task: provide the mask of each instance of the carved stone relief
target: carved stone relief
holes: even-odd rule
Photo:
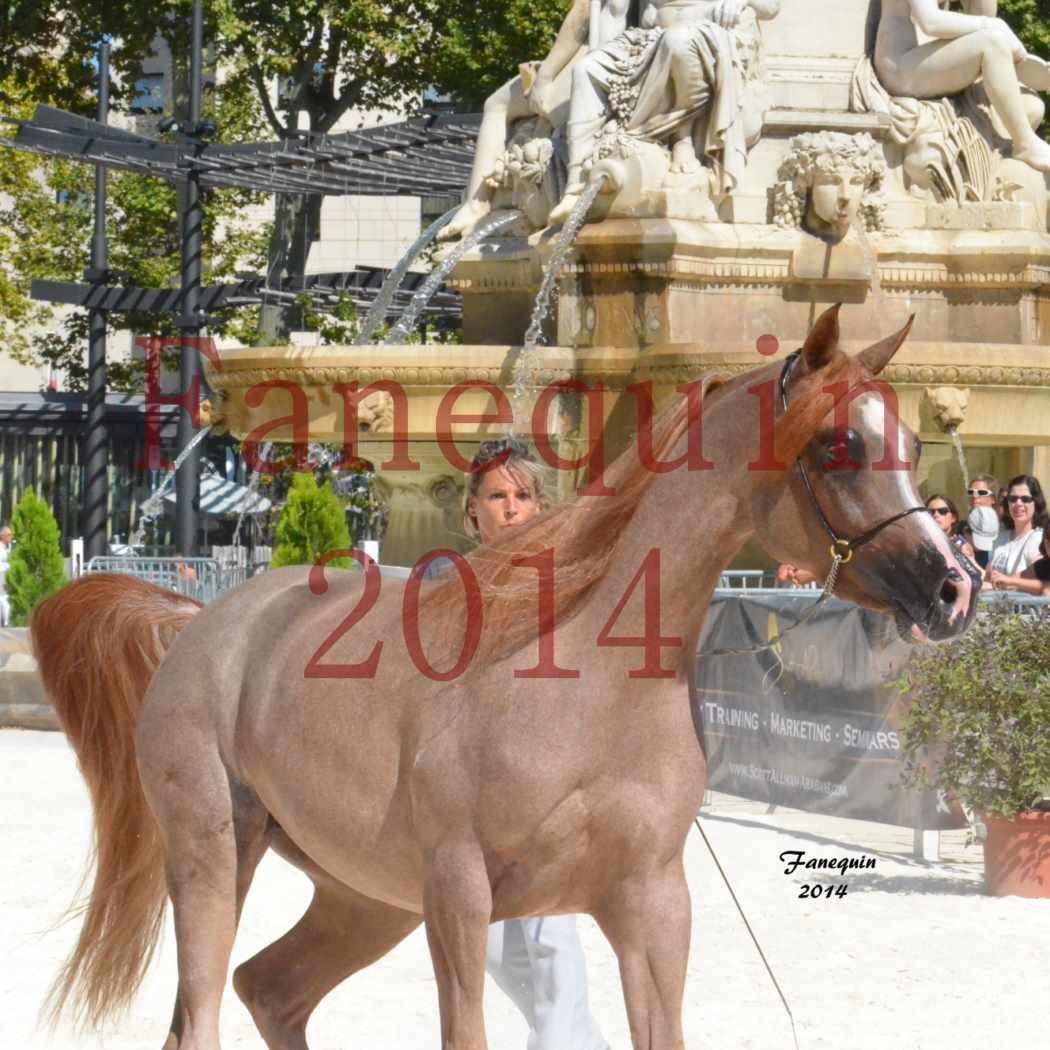
[[[885,202],[882,192],[887,170],[881,147],[866,133],[854,135],[826,131],[800,135],[791,140],[789,153],[778,170],[779,181],[774,188],[772,197],[773,221],[783,228],[801,228],[825,240],[838,241],[845,236],[853,222],[861,223],[866,231],[883,230]]]

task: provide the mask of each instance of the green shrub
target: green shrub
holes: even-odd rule
[[[14,509],[11,525],[15,539],[5,583],[11,607],[12,623],[16,626],[26,626],[31,611],[38,602],[66,584],[64,559],[61,552],[59,527],[48,505],[32,491],[27,491]]]
[[[902,725],[906,783],[912,786],[937,787],[950,791],[976,813],[1013,819],[1017,814],[1042,807],[1050,794],[1050,618],[1015,615],[994,607],[982,613],[961,640],[917,651],[897,685],[912,700]]]
[[[281,512],[276,531],[277,543],[271,562],[273,568],[291,565],[313,564],[330,551],[351,548],[351,543],[343,506],[329,482],[319,487],[311,473],[297,473],[294,478],[287,500]],[[351,558],[332,559],[329,565],[347,567],[353,564]]]

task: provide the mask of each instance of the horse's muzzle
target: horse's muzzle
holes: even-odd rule
[[[948,640],[959,637],[972,621],[981,587],[981,573],[979,568],[963,555],[953,551],[951,561],[938,558],[943,568],[932,582],[934,593],[932,601],[919,602],[914,600],[899,604],[896,619],[898,630],[902,638],[913,643]]]

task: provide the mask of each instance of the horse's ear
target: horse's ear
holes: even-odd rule
[[[828,364],[838,349],[839,331],[838,315],[842,304],[838,302],[820,315],[806,339],[803,348],[803,357],[808,371],[815,372]]]
[[[892,358],[902,344],[909,333],[915,318],[913,313],[902,329],[867,348],[858,355],[859,360],[872,375],[876,375],[880,373]]]

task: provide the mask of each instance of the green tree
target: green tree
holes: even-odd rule
[[[393,111],[418,109],[424,90],[439,82],[436,57],[449,26],[452,7],[446,0],[308,0],[281,6],[260,0],[213,0],[218,53],[248,70],[273,134],[281,138],[294,137],[300,130],[327,133],[351,110]],[[319,236],[322,197],[283,193],[276,198],[274,227],[268,251],[267,274],[303,274],[311,245]],[[266,304],[260,312],[258,342],[272,344],[286,342],[293,323],[302,324],[302,305]],[[281,87],[277,106],[272,103],[271,92],[275,80]]]
[[[13,623],[17,626],[25,626],[31,611],[38,602],[63,586],[66,582],[64,560],[61,552],[59,527],[47,503],[31,490],[27,490],[15,508],[12,517],[12,528],[16,542],[12,550],[5,585],[10,601]]]
[[[437,88],[450,94],[461,108],[478,110],[491,93],[516,74],[520,63],[543,58],[547,53],[572,0],[502,0],[498,3],[478,4],[460,0],[450,0],[448,25],[438,41],[434,59],[434,83]]]
[[[1029,51],[1044,58],[1050,58],[1050,0],[999,0],[998,13],[1014,30]]]
[[[271,567],[276,568],[291,565],[313,564],[330,551],[348,549],[352,546],[343,506],[329,482],[319,487],[311,473],[297,473],[277,525],[277,545],[273,553]],[[340,567],[350,567],[352,559],[340,558],[328,563]]]
[[[65,372],[69,389],[85,389],[87,377],[84,351],[87,335],[87,311],[74,309],[59,316],[53,307],[28,297],[33,278],[79,281],[88,262],[92,225],[93,168],[67,161],[46,161],[29,154],[0,150],[0,339],[13,358],[24,364],[49,364]],[[122,274],[122,282],[151,287],[175,287],[179,280],[179,229],[175,188],[159,180],[126,173],[110,173],[107,225],[110,244],[110,268]],[[263,198],[238,190],[221,190],[206,194],[204,231],[205,281],[229,279],[239,270],[261,270],[269,229],[250,222],[246,209]],[[207,99],[225,142],[258,137],[261,129],[248,77],[234,72]],[[110,331],[130,330],[133,334],[175,336],[174,318],[113,312],[109,317]],[[251,340],[258,312],[230,311],[213,319],[210,333]],[[7,83],[6,92],[16,116],[29,117],[36,102],[58,102],[42,88],[30,90]],[[109,386],[119,389],[135,389],[141,382],[139,366],[110,359]]]

